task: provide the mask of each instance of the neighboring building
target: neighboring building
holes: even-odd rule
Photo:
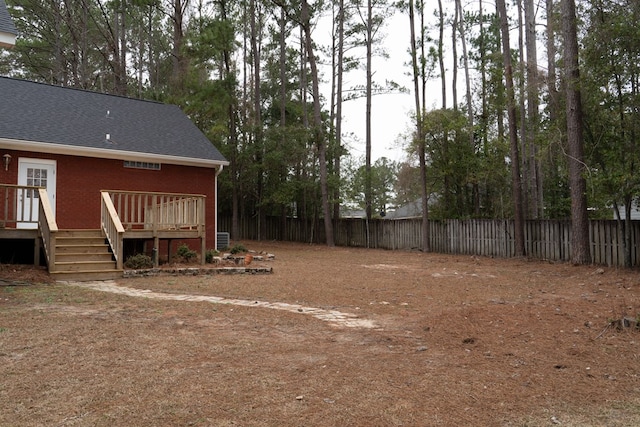
[[[14,46],[17,34],[17,31],[11,18],[8,12],[6,5],[5,0],[0,0],[0,47],[10,48]]]
[[[630,219],[633,220],[640,220],[640,205],[639,207],[637,201],[633,201],[631,207],[631,212]],[[626,217],[625,207],[623,206],[619,206],[620,219],[624,220]],[[613,212],[613,218],[617,220],[617,216],[614,207]]]
[[[366,218],[366,211],[362,209],[351,209],[343,207],[341,207],[340,212],[340,217],[343,218],[355,218],[359,219]]]
[[[216,247],[217,176],[228,163],[219,151],[177,106],[19,80],[0,77],[0,160],[0,238],[28,237],[27,230],[36,229],[45,241],[41,212],[37,192],[24,186],[45,187],[55,227],[61,230],[102,230],[102,235],[109,234],[105,218],[108,214],[109,196],[125,231],[120,238],[151,239],[156,256],[161,238],[170,245],[171,240],[194,238],[201,240],[203,250]],[[121,244],[113,253],[122,261]],[[45,252],[49,249],[43,241]],[[116,237],[107,235],[111,241]]]
[[[418,199],[414,201],[398,207],[394,210],[386,212],[385,219],[403,219],[418,218],[422,218],[422,198],[418,198]]]

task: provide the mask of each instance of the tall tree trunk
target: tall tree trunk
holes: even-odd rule
[[[280,76],[279,74],[280,82],[280,115],[281,139],[281,143],[285,144],[285,139],[284,128],[286,124],[287,82],[286,73],[286,15],[285,7],[280,8],[281,13],[279,21],[279,28],[280,32],[279,37],[279,68]]]
[[[425,23],[425,16],[424,14],[425,10],[424,6],[425,0],[418,0],[417,6],[420,14],[420,58],[426,58],[426,49],[427,31]],[[427,93],[427,85],[428,81],[427,74],[427,61],[422,60],[420,63],[420,75],[422,90],[423,97],[422,98],[422,112],[426,112],[426,96],[423,95]]]
[[[372,185],[371,168],[372,156],[371,152],[372,148],[371,120],[372,100],[372,48],[373,42],[372,38],[373,14],[373,9],[372,0],[367,0],[366,46],[366,136],[366,151],[365,155],[366,159],[365,168],[365,207],[367,220],[371,220],[372,216]],[[367,242],[369,242],[369,234],[367,229]]]
[[[187,61],[183,52],[184,38],[184,28],[183,24],[185,11],[189,0],[176,0],[172,0],[172,5],[173,9],[172,14],[173,31],[172,64],[172,75],[171,79],[173,92],[179,94],[183,91],[187,68]]]
[[[466,40],[466,32],[464,15],[461,3],[461,0],[456,0],[456,6],[459,12],[459,25],[460,37],[463,53],[463,59],[465,78],[465,95],[469,132],[469,146],[475,153],[475,130],[472,97],[471,93],[472,91],[467,47]],[[480,210],[479,187],[477,178],[474,178],[473,185],[473,200],[474,212],[476,216],[480,216]]]
[[[68,85],[66,69],[66,63],[62,38],[56,37],[53,48],[54,48],[54,63],[52,67],[51,83],[66,86]],[[56,33],[62,34],[64,25],[60,9],[60,5],[57,1],[52,4],[54,19],[54,23],[53,23]]]
[[[144,62],[145,46],[143,30],[143,23],[139,23],[138,30],[138,36],[139,44],[137,50],[137,64],[138,62],[137,71],[137,97],[141,99],[143,98],[143,89],[144,69],[143,64]]]
[[[538,157],[538,150],[535,139],[539,128],[538,122],[539,118],[538,107],[539,109],[539,87],[537,63],[537,41],[535,25],[535,13],[533,0],[524,0],[525,30],[525,39],[527,62],[526,72],[527,82],[527,118],[528,122],[527,131],[527,144],[529,147],[529,173],[530,216],[537,219],[543,217],[543,202],[542,179]]]
[[[466,39],[466,31],[463,11],[461,3],[461,0],[456,0],[456,5],[459,11],[459,22],[458,24],[462,49],[465,78],[465,98],[467,110],[468,126],[472,131],[474,128],[474,120],[472,98],[471,91],[472,93],[470,72]],[[473,132],[470,132],[470,146],[474,147],[474,139]]]
[[[546,6],[547,14],[546,18],[547,40],[547,80],[548,102],[549,126],[551,143],[548,148],[547,159],[549,170],[548,178],[550,182],[559,182],[558,158],[561,156],[560,145],[560,137],[555,138],[555,135],[560,135],[560,127],[559,122],[561,114],[560,111],[560,94],[557,88],[556,57],[557,52],[555,44],[556,26],[554,0],[546,0]],[[557,191],[552,191],[553,204],[557,203]]]
[[[447,109],[446,84],[446,75],[444,61],[444,51],[443,47],[444,43],[444,32],[445,18],[442,4],[442,0],[438,0],[439,12],[439,28],[438,51],[438,56],[440,71],[442,103],[442,109]],[[445,209],[448,209],[450,205],[450,183],[449,185],[450,178],[447,173],[444,178],[443,196]],[[447,157],[448,147],[448,134],[445,132],[443,139],[443,152]],[[454,100],[454,106],[457,101],[458,100]]]
[[[335,247],[333,232],[333,226],[331,216],[331,211],[329,201],[327,159],[327,145],[324,133],[322,129],[322,120],[320,100],[319,81],[318,71],[312,43],[309,5],[308,6],[307,0],[303,0],[301,7],[301,17],[307,56],[311,73],[313,97],[314,137],[318,149],[322,206],[327,247]]]
[[[231,235],[231,239],[239,239],[239,220],[238,215],[239,193],[239,183],[237,159],[238,159],[238,136],[236,119],[237,117],[237,100],[235,88],[231,83],[236,81],[232,73],[235,71],[235,65],[232,69],[231,51],[225,48],[223,52],[223,67],[224,73],[221,77],[227,84],[227,89],[232,100],[229,104],[227,112],[228,118],[229,143],[231,147],[230,169],[232,190],[232,212]],[[223,21],[228,20],[227,11],[227,4],[226,0],[220,0],[218,4],[220,8],[220,14]]]
[[[128,92],[127,77],[127,23],[126,19],[127,15],[127,6],[125,0],[120,0],[120,26],[119,33],[120,53],[119,68],[117,72],[117,80],[116,91],[119,95],[126,96]]]
[[[89,15],[88,6],[83,1],[82,6],[82,14],[81,35],[80,50],[82,54],[80,65],[81,87],[87,89],[92,78],[89,71],[89,42],[90,44],[89,35]]]
[[[256,5],[256,0],[251,0],[249,5],[250,11],[250,29],[251,33],[250,37],[252,57],[253,77],[253,117],[252,126],[254,130],[255,156],[255,160],[257,167],[257,179],[256,183],[257,201],[256,207],[258,220],[258,239],[263,240],[266,236],[265,224],[266,222],[266,213],[263,205],[264,191],[263,162],[263,137],[261,109],[261,69],[260,58],[261,54],[258,34],[259,30],[258,25],[260,18],[258,9]]]
[[[339,181],[341,174],[342,138],[341,140],[342,126],[343,83],[344,41],[344,29],[345,11],[344,0],[339,0],[338,33],[338,44],[337,48],[338,52],[336,74],[336,83],[335,132],[335,141],[336,149],[334,163],[334,172]],[[335,191],[334,216],[336,220],[340,218],[340,187],[338,184]]]
[[[501,90],[503,88],[494,86],[496,91],[495,96],[497,138],[501,140],[505,139],[504,109],[506,104],[505,99],[505,91]],[[497,24],[493,30],[493,37],[495,37],[497,41],[497,46],[503,46],[501,31],[501,26]],[[498,8],[498,4],[496,4],[496,17],[500,20],[500,14]],[[491,76],[491,81],[494,85],[499,82],[495,82],[495,76]]]
[[[523,13],[522,0],[517,0],[518,18],[518,55],[519,59],[518,64],[518,92],[520,126],[521,172],[523,181],[523,209],[525,217],[531,218],[530,207],[530,195],[529,190],[531,177],[528,173],[529,149],[528,143],[529,139],[527,126],[526,103],[526,84],[525,71],[524,30]]]
[[[496,6],[500,19],[500,23],[503,51],[503,56],[505,72],[505,83],[507,94],[508,115],[512,178],[512,195],[514,207],[514,215],[515,233],[514,237],[515,243],[515,256],[525,256],[524,233],[524,224],[522,204],[522,194],[520,172],[520,165],[517,130],[516,105],[514,92],[513,77],[509,32],[508,18],[506,10],[505,0],[496,0]]]
[[[71,38],[71,46],[72,54],[69,60],[70,74],[70,78],[73,87],[86,89],[85,79],[86,77],[82,71],[80,61],[85,58],[87,53],[84,49],[84,43],[86,43],[86,7],[81,6],[80,11],[74,10],[79,16],[79,22],[71,25],[67,25],[68,31]],[[74,19],[72,15],[73,5],[69,4],[71,2],[64,0],[65,19],[67,23],[73,23]],[[82,48],[80,42],[84,42]]]
[[[489,147],[488,142],[489,138],[488,131],[489,128],[488,123],[489,119],[488,102],[488,83],[486,67],[487,62],[486,45],[486,41],[487,39],[485,34],[483,1],[479,0],[479,42],[480,71],[481,77],[481,104],[480,129],[482,153],[485,160],[489,158]],[[492,189],[486,186],[485,193],[485,197],[488,202],[492,200],[491,193]]]
[[[418,64],[415,30],[415,21],[414,0],[409,0],[410,37],[412,66],[414,89],[415,110],[416,118],[416,141],[418,148],[418,152],[420,168],[420,176],[422,203],[422,222],[421,226],[422,238],[422,248],[424,252],[430,252],[430,247],[428,213],[428,194],[426,174],[425,145],[424,131],[422,121],[422,114],[423,110],[420,98],[420,74]]]
[[[285,7],[280,6],[279,32],[279,46],[280,50],[279,54],[280,88],[279,100],[280,106],[280,141],[281,147],[285,147],[287,138],[286,133],[287,122],[286,117],[287,91],[286,62],[287,57],[286,52],[286,27],[287,19]],[[285,240],[285,231],[287,219],[287,203],[280,203],[280,219],[279,240]],[[280,169],[280,180],[282,185],[286,185],[287,177],[287,166],[286,162],[282,162]]]
[[[438,56],[440,72],[441,88],[442,104],[442,108],[445,109],[447,108],[446,86],[446,75],[444,63],[443,42],[444,44],[444,13],[442,5],[442,0],[438,0],[439,12],[439,27],[438,50]]]
[[[452,23],[452,59],[453,63],[452,68],[452,106],[455,111],[459,110],[458,109],[457,85],[458,69],[458,64],[457,41],[457,37],[459,21],[459,11],[455,3],[454,10],[454,17]]]
[[[299,55],[299,98],[303,104],[302,107],[302,123],[305,128],[310,128],[310,123],[309,114],[307,106],[308,90],[308,85],[307,81],[308,71],[305,32],[302,24],[299,28],[299,37],[300,42]],[[313,194],[308,194],[307,190],[301,193],[301,219],[313,218],[313,222],[311,226],[315,227],[316,207],[315,201],[318,199],[317,194],[316,187],[314,186]],[[301,164],[300,168],[302,172],[303,180],[315,182],[315,175],[316,171],[314,167],[307,168],[305,164]],[[315,167],[315,163],[311,162]]]
[[[589,244],[589,227],[587,211],[586,184],[583,174],[585,170],[583,141],[582,112],[578,55],[577,26],[574,0],[563,0],[562,17],[565,43],[564,52],[564,61],[566,80],[566,106],[569,173],[571,201],[572,237],[571,241],[572,253],[572,263],[577,264],[589,264],[591,260]]]
[[[148,71],[150,89],[155,91],[160,88],[159,57],[158,59],[159,54],[158,49],[155,48],[153,33],[154,29],[154,13],[156,9],[153,5],[149,5],[146,11],[147,25],[146,30],[147,34],[147,38],[146,42],[147,46],[147,53],[148,63],[147,67]]]
[[[344,37],[344,0],[339,0],[337,6],[338,7],[337,16],[333,16],[332,25],[332,65],[330,119],[332,126],[332,138],[334,143],[333,160],[334,175],[339,182],[341,174],[341,157],[342,153],[341,142],[342,95],[343,79]],[[336,185],[333,189],[333,217],[336,221],[340,216],[340,185]],[[332,10],[335,12],[335,5]]]

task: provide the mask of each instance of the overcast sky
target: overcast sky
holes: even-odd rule
[[[407,133],[413,108],[413,92],[404,93],[377,95],[372,98],[372,156],[374,160],[381,157],[387,157],[393,160],[402,160],[405,156],[402,148],[398,142],[400,135]],[[391,58],[387,59],[377,57],[373,57],[374,80],[381,85],[388,79],[393,80],[411,90],[412,86],[411,78],[406,75],[410,70],[405,64],[410,58],[408,53],[409,41],[409,32],[408,17],[396,14],[388,23],[384,31],[386,35],[384,39],[384,45]],[[351,152],[354,157],[364,157],[365,153],[366,119],[366,105],[365,98],[347,101],[343,105],[343,137]],[[357,71],[345,76],[345,89],[350,84],[354,84],[356,79],[358,84],[364,85],[365,71]],[[325,39],[330,40],[330,29],[320,24],[316,29],[314,35],[319,40]],[[328,69],[324,71],[325,81],[330,79],[330,70]],[[328,100],[330,88],[329,82],[325,86]],[[348,134],[355,134],[355,139]]]

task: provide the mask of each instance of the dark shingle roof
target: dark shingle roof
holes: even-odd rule
[[[0,77],[0,92],[2,96],[0,103],[0,138],[54,144],[89,149],[112,150],[131,153],[141,153],[227,163],[219,151],[177,106],[135,99],[8,78]]]
[[[17,31],[11,18],[7,10],[5,0],[0,0],[0,33],[4,32],[13,35],[17,35]]]
[[[416,218],[422,216],[422,198],[418,198],[417,200],[408,203],[404,205],[399,207],[393,211],[387,211],[385,218],[388,219],[395,219]]]

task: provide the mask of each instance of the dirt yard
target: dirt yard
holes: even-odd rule
[[[618,330],[613,322],[640,315],[640,272],[519,260],[509,260],[258,242],[242,242],[247,248],[275,253],[272,275],[161,276],[79,285],[44,283],[47,274],[4,266],[0,271],[0,426],[566,426],[640,426],[640,333],[632,326]]]

